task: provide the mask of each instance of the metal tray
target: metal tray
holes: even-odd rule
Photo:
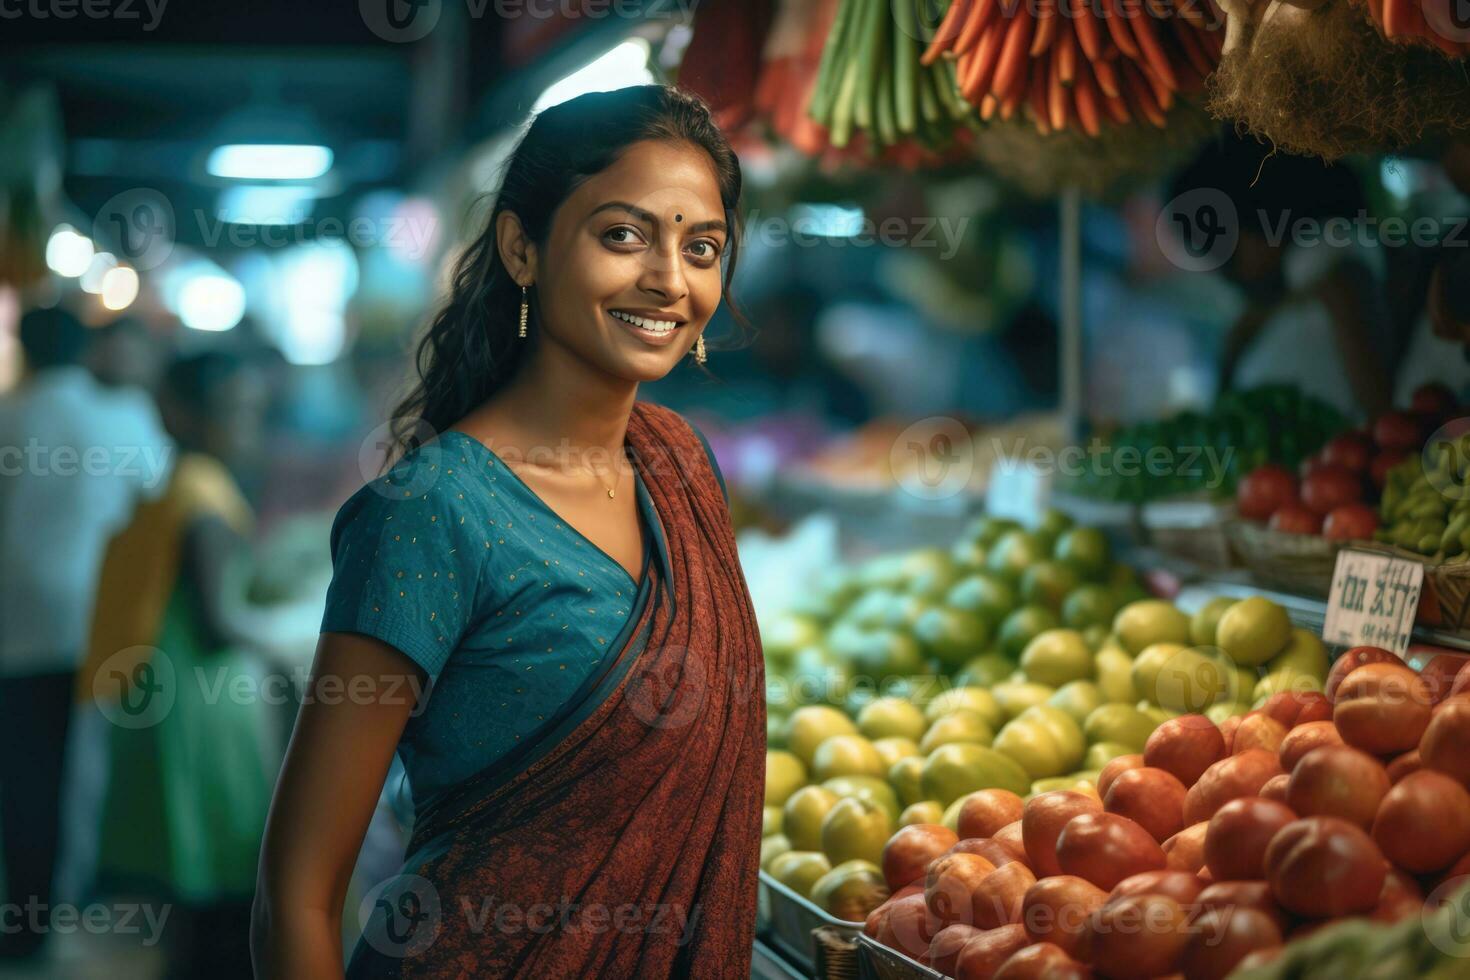
[[[794,962],[809,976],[815,976],[817,958],[816,943],[811,933],[815,928],[826,926],[850,940],[861,936],[864,923],[846,921],[835,918],[805,898],[778,882],[762,869],[759,876],[757,931],[766,941]]]
[[[881,944],[867,935],[859,934],[857,940],[858,980],[945,980],[945,975],[923,965],[899,952]]]

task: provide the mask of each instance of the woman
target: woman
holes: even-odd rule
[[[458,262],[448,300],[418,349],[421,383],[398,410],[400,446],[418,425],[432,435],[343,505],[332,530],[334,570],[313,677],[280,777],[264,842],[252,937],[256,971],[270,977],[341,975],[341,914],[355,858],[395,749],[410,779],[416,818],[403,870],[352,908],[364,930],[347,966],[349,976],[745,977],[749,976],[764,777],[765,715],[761,650],[719,475],[700,435],[676,413],[635,399],[639,383],[664,377],[690,351],[703,359],[702,331],[727,291],[737,255],[739,163],[700,100],[666,87],[648,86],[583,96],[537,115],[510,161],[487,228]]]
[[[109,768],[99,841],[98,888],[104,894],[159,896],[175,908],[168,920],[171,977],[241,977],[259,846],[279,752],[271,705],[233,692],[259,690],[265,666],[255,649],[260,625],[230,613],[227,568],[253,530],[253,515],[228,466],[246,459],[259,434],[263,394],[253,368],[225,354],[209,353],[179,359],[166,370],[159,395],[162,419],[181,452],[162,497],[139,506],[130,525],[110,541],[102,567],[87,656],[77,684],[109,720]]]

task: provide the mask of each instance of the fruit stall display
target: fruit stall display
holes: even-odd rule
[[[1116,468],[1094,468],[1066,484],[1068,492],[1091,498],[1139,503],[1189,494],[1206,494],[1222,500],[1232,497],[1241,476],[1266,463],[1276,463],[1292,469],[1347,427],[1344,418],[1331,406],[1288,385],[1269,385],[1221,395],[1209,411],[1184,411],[1159,421],[1144,422],[1118,428],[1105,441],[1111,451],[1129,450],[1143,457],[1151,448],[1164,447],[1181,453],[1186,449],[1211,450],[1225,465],[1221,480],[1204,465],[1181,466],[1173,473],[1161,476],[1140,470],[1130,475],[1119,474]]]
[[[876,849],[841,851],[839,862],[810,881],[813,894],[834,899],[848,916],[864,911],[865,934],[946,976],[965,978],[1063,976],[1221,978],[1237,970],[1246,977],[1463,975],[1464,914],[1455,903],[1470,874],[1470,668],[1447,683],[1433,684],[1387,651],[1363,646],[1343,654],[1319,691],[1303,687],[1268,695],[1247,713],[1215,721],[1199,712],[1174,715],[1153,729],[1138,750],[1113,757],[1093,778],[1057,790],[988,784],[952,799],[941,821],[922,820],[918,810]],[[786,851],[775,868],[794,882],[820,869],[820,855]]]

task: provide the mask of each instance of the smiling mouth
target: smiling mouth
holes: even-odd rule
[[[684,321],[654,319],[620,311],[612,310],[609,315],[651,333],[660,334],[673,333]]]

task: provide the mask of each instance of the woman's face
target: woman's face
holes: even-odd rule
[[[612,376],[636,383],[662,378],[687,354],[717,308],[722,295],[720,258],[729,239],[713,160],[702,149],[687,143],[644,141],[631,145],[611,167],[583,182],[555,212],[544,255],[537,256],[535,290],[540,302],[541,326],[548,339]],[[645,328],[627,320],[628,316],[651,321]]]

